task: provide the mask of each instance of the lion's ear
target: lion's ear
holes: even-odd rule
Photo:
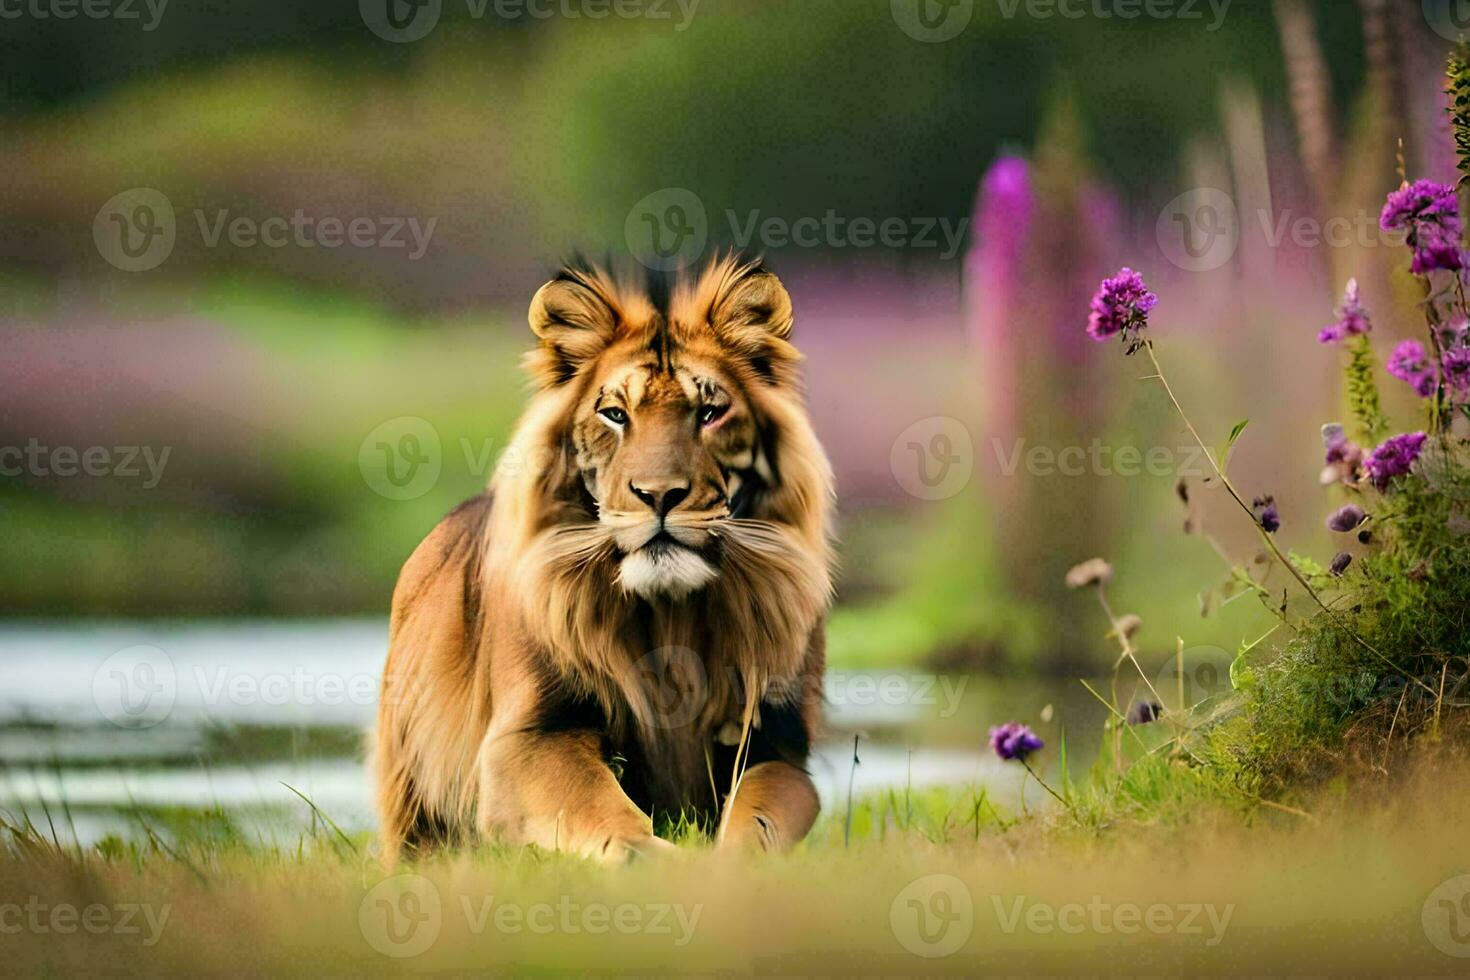
[[[793,324],[792,303],[787,291],[776,275],[757,267],[730,284],[715,300],[710,313],[711,324],[723,338],[729,340],[746,331],[757,331],[784,340],[789,338]]]
[[[798,361],[800,356],[788,340],[793,328],[792,302],[787,290],[777,277],[757,265],[733,268],[721,284],[710,306],[709,323],[712,330],[726,348],[749,363],[759,374],[771,381],[785,380],[785,373],[782,368]]]
[[[599,355],[613,339],[619,322],[619,315],[602,291],[583,278],[566,275],[543,285],[532,299],[528,314],[529,325],[541,343],[530,359],[531,370],[543,384],[548,386],[564,382],[574,376],[582,365]]]

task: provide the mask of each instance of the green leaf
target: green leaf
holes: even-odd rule
[[[1233,689],[1238,691],[1246,689],[1255,683],[1256,677],[1247,660],[1248,655],[1281,627],[1277,624],[1253,641],[1242,640],[1237,655],[1232,662],[1229,669],[1229,674]]]
[[[1236,423],[1230,433],[1223,450],[1220,455],[1220,470],[1226,473],[1230,454],[1235,444],[1250,422],[1248,418]]]

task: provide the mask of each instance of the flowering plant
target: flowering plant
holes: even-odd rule
[[[1240,493],[1227,473],[1229,453],[1247,423],[1238,423],[1219,453],[1204,442],[1164,374],[1149,324],[1159,301],[1140,273],[1128,267],[1099,284],[1085,332],[1099,342],[1121,335],[1127,356],[1143,352],[1163,390],[1239,511],[1252,522],[1263,547],[1265,571],[1232,565],[1231,590],[1254,592],[1292,637],[1267,661],[1259,641],[1243,646],[1230,672],[1239,710],[1209,713],[1208,748],[1202,748],[1185,706],[1161,712],[1159,698],[1131,647],[1138,618],[1113,616],[1104,592],[1113,570],[1099,558],[1077,566],[1067,584],[1095,587],[1122,651],[1115,667],[1111,725],[1117,747],[1125,726],[1161,721],[1193,763],[1207,756],[1235,773],[1237,784],[1268,784],[1294,754],[1272,751],[1286,738],[1298,748],[1331,732],[1376,732],[1383,741],[1440,725],[1451,680],[1470,686],[1470,636],[1461,625],[1470,595],[1470,333],[1465,284],[1470,268],[1461,240],[1464,230],[1453,186],[1420,180],[1389,193],[1380,218],[1384,230],[1402,232],[1411,256],[1407,267],[1424,295],[1425,339],[1403,339],[1383,362],[1388,374],[1407,383],[1424,403],[1424,427],[1394,432],[1379,400],[1372,317],[1357,280],[1348,281],[1334,321],[1316,334],[1320,343],[1345,347],[1348,357],[1345,372],[1355,440],[1339,422],[1323,426],[1324,483],[1349,497],[1325,518],[1328,530],[1347,539],[1326,566],[1277,545],[1284,518],[1273,495]],[[1117,671],[1128,662],[1135,666],[1152,699],[1124,713],[1117,696]],[[1266,589],[1265,577],[1275,567],[1285,569],[1310,604],[1308,613],[1295,616],[1284,592]],[[1351,680],[1353,695],[1334,703],[1321,698],[1321,684]],[[1193,512],[1185,530],[1204,534]],[[1179,482],[1179,498],[1189,507],[1189,487]]]

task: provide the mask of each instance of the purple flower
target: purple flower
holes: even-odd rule
[[[1449,349],[1470,344],[1470,320],[1462,316],[1458,316],[1448,324],[1442,325],[1439,329],[1440,344],[1442,348]]]
[[[1353,531],[1363,523],[1367,516],[1361,507],[1355,504],[1346,504],[1334,512],[1327,520],[1327,525],[1331,530],[1343,533]]]
[[[1252,510],[1258,524],[1268,533],[1273,533],[1280,529],[1281,524],[1276,504],[1272,495],[1255,498],[1252,505]]]
[[[1410,339],[1399,343],[1387,359],[1386,367],[1389,374],[1411,385],[1420,397],[1427,397],[1432,394],[1437,386],[1437,380],[1432,367],[1432,361],[1419,341]]]
[[[1339,552],[1332,560],[1329,569],[1330,573],[1334,576],[1341,576],[1352,562],[1352,555],[1346,552]]]
[[[1006,761],[1015,760],[1024,761],[1029,754],[1042,748],[1045,743],[1026,726],[1017,722],[1009,722],[1002,725],[991,727],[989,731],[990,746],[1001,759]]]
[[[1380,220],[1381,228],[1386,231],[1412,231],[1414,225],[1425,222],[1436,223],[1459,222],[1455,191],[1452,186],[1428,180],[1419,180],[1412,184],[1406,184],[1388,195]]]
[[[1350,279],[1347,284],[1342,305],[1337,310],[1338,320],[1323,329],[1318,333],[1318,341],[1324,344],[1338,342],[1349,336],[1365,334],[1371,332],[1371,322],[1366,309],[1361,303],[1359,287],[1356,279]]]
[[[1451,232],[1436,225],[1424,224],[1416,240],[1411,265],[1411,274],[1423,276],[1434,270],[1458,271],[1464,268],[1462,253],[1458,243],[1459,231]]]
[[[1393,479],[1409,473],[1420,454],[1427,437],[1422,431],[1391,437],[1372,451],[1365,460],[1365,468],[1370,479],[1380,491],[1385,490]]]
[[[1319,481],[1324,485],[1339,482],[1351,484],[1356,482],[1363,455],[1362,449],[1348,439],[1342,425],[1334,423],[1322,427],[1322,434],[1325,450],[1325,466]]]
[[[1425,275],[1436,269],[1458,271],[1465,267],[1459,244],[1463,229],[1453,186],[1426,180],[1421,180],[1390,193],[1379,220],[1384,231],[1402,231],[1406,233],[1406,241],[1414,253],[1410,271],[1417,275]]]
[[[1448,350],[1444,353],[1442,361],[1444,380],[1461,396],[1470,394],[1470,348],[1462,347]]]
[[[1131,341],[1128,354],[1137,350],[1140,343],[1136,338],[1137,332],[1147,327],[1147,315],[1157,303],[1157,296],[1149,291],[1141,275],[1126,266],[1115,276],[1104,280],[1092,300],[1087,332],[1094,340],[1102,341],[1121,333],[1125,341]]]
[[[1139,725],[1154,722],[1163,714],[1163,707],[1156,702],[1144,701],[1139,701],[1130,708],[1127,717],[1127,724],[1132,725]]]

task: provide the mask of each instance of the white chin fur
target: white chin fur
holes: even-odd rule
[[[699,554],[684,547],[664,547],[660,548],[644,548],[627,555],[620,563],[619,580],[622,589],[648,599],[666,597],[678,599],[704,587],[718,575],[715,568]]]

